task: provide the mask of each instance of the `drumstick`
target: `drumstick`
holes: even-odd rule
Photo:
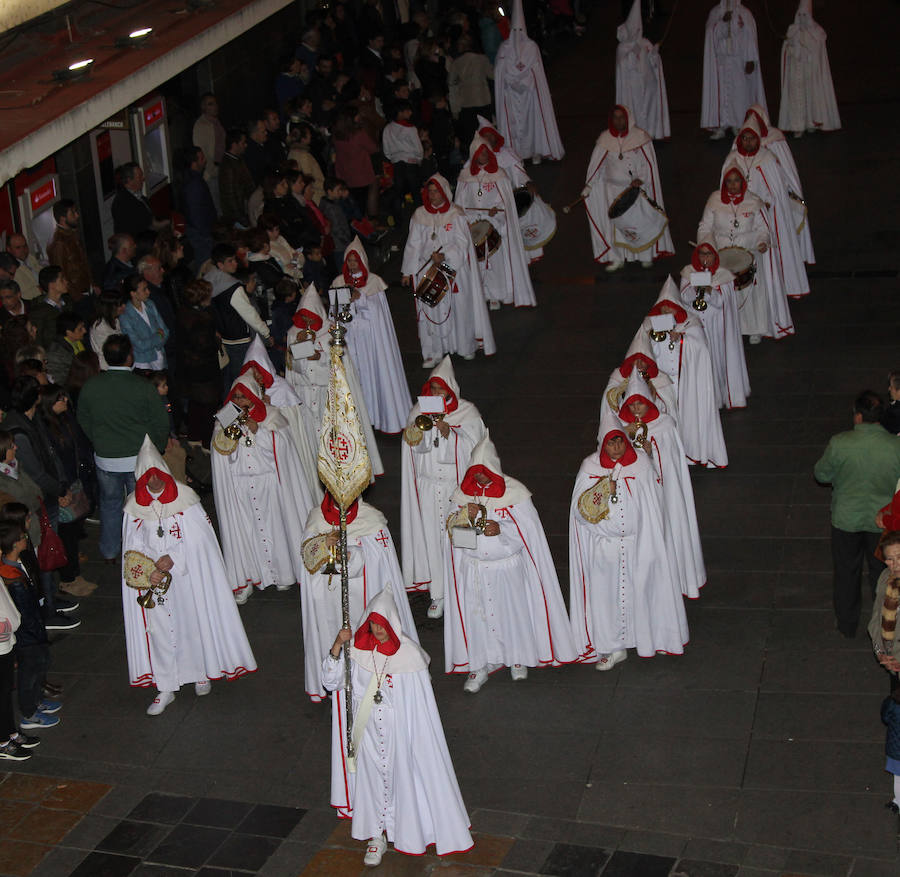
[[[497,207],[488,208],[484,207],[468,207],[464,209],[467,211],[478,211],[489,212],[494,209],[497,212],[506,212],[504,207]]]
[[[587,196],[583,195],[577,199],[569,204],[565,205],[562,209],[563,214],[569,214],[572,208],[582,202],[585,201]]]

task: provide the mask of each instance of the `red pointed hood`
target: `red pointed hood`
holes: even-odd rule
[[[745,115],[744,122],[751,120],[755,121],[759,129],[760,136],[763,138],[767,137],[769,133],[769,121],[764,109],[760,104],[753,104],[747,111]]]
[[[250,344],[242,367],[239,374],[244,376],[255,367],[262,377],[262,383],[265,389],[270,389],[274,381],[275,370],[262,341],[257,334]],[[255,380],[255,375],[251,375]]]
[[[617,138],[626,138],[632,126],[632,119],[630,110],[626,106],[617,104],[613,106],[608,115],[608,133]],[[620,132],[613,126],[613,112],[618,109],[622,111],[626,117],[626,126],[624,130]]]
[[[618,414],[619,418],[626,423],[635,423],[638,419],[627,407],[634,402],[644,402],[648,407],[646,413],[640,418],[641,422],[648,423],[656,420],[659,416],[659,410],[653,399],[654,393],[639,372],[634,371],[629,378],[627,387]]]
[[[745,123],[738,134],[736,142],[736,149],[742,156],[749,157],[757,154],[762,145],[762,136],[759,125],[754,117]],[[741,138],[745,131],[749,131],[755,134],[759,139],[759,146],[752,152],[746,151],[742,144]]]
[[[477,497],[483,496],[495,498],[501,497],[505,492],[505,481],[501,474],[492,470],[481,464],[476,464],[468,469],[460,485],[460,489],[466,496]],[[480,484],[476,478],[477,474],[487,477],[491,482],[487,485]]]
[[[324,518],[327,523],[333,526],[338,526],[340,523],[340,509],[335,503],[330,493],[326,491],[320,507]],[[359,502],[357,498],[346,511],[346,524],[349,525],[356,519],[359,509]]]
[[[134,492],[127,497],[124,506],[125,514],[137,518],[157,521],[162,517],[167,517],[180,512],[201,501],[196,493],[188,486],[175,480],[162,456],[146,435],[137,458],[135,469],[136,486]],[[148,482],[156,474],[164,483],[163,492],[155,498],[149,491]]]
[[[452,202],[451,196],[452,190],[450,185],[446,178],[439,174],[437,174],[427,179],[423,187],[421,193],[422,203],[427,212],[432,214],[445,213],[449,210]],[[432,206],[428,193],[428,186],[433,183],[439,189],[445,200],[443,204],[438,207]]]
[[[266,405],[254,392],[249,389],[247,381],[242,381],[239,377],[234,383],[225,401],[232,401],[236,390],[239,390],[245,397],[253,402],[253,404],[249,411],[249,415],[255,422],[260,423],[265,420],[267,413]]]
[[[696,246],[692,254],[691,261],[691,265],[694,270],[698,272],[709,271],[712,275],[718,270],[720,263],[718,252],[712,244],[704,242]],[[714,254],[715,258],[713,265],[709,268],[704,268],[700,262],[700,253],[703,249]]]
[[[722,177],[720,193],[721,200],[723,204],[740,204],[744,199],[747,189],[747,181],[740,169],[733,165],[726,169]],[[737,173],[741,179],[741,189],[737,195],[733,195],[728,192],[725,180],[731,173]]]
[[[292,319],[294,326],[299,329],[307,329],[307,324],[312,331],[317,332],[321,330],[325,320],[326,314],[315,284],[310,284],[305,291],[299,303],[296,311]]]
[[[449,395],[445,397],[445,405],[447,414],[456,411],[459,403],[459,386],[448,354],[433,370],[419,392],[423,396],[435,396],[431,386],[432,382],[438,383]]]
[[[646,372],[648,379],[653,379],[659,375],[659,368],[655,361],[651,356],[644,352],[638,351],[628,356],[618,368],[623,377],[627,378],[631,375],[637,360],[642,359],[647,363]]]
[[[606,410],[601,417],[598,433],[599,457],[602,466],[607,469],[612,469],[618,464],[625,466],[631,465],[638,459],[634,448],[612,411]],[[621,437],[625,443],[625,453],[617,460],[613,460],[605,450],[606,441],[615,436]]]
[[[496,156],[490,147],[486,142],[481,141],[472,153],[469,165],[469,171],[472,176],[476,176],[480,173],[496,173],[499,167]],[[478,163],[479,156],[485,156],[487,160],[486,164],[481,167]]]
[[[342,275],[345,283],[353,288],[359,289],[365,287],[369,276],[367,253],[357,235],[345,249],[342,270]],[[351,254],[356,256],[359,264],[359,272],[357,276],[353,276],[348,266],[348,259]]]
[[[489,123],[487,119],[479,115],[478,120],[480,126],[477,133],[481,137],[487,142],[485,135],[486,132],[491,133],[496,140],[496,147],[490,147],[495,153],[502,149],[505,144],[505,139],[494,126]]]

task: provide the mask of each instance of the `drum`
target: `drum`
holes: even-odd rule
[[[487,220],[479,220],[469,226],[478,261],[483,261],[489,256],[494,255],[500,248],[502,241],[502,237],[495,227]]]
[[[456,274],[455,270],[445,263],[438,265],[432,263],[425,272],[417,284],[415,291],[415,297],[430,307],[436,306],[450,290]]]
[[[532,205],[534,198],[526,187],[521,187],[514,190],[514,198],[518,215],[521,219],[527,212]]]
[[[531,204],[524,214],[520,214],[519,223],[525,250],[530,251],[542,249],[555,235],[557,228],[556,214],[550,206],[539,197],[534,197]]]
[[[734,285],[737,290],[742,290],[751,285],[754,281],[756,270],[755,261],[753,253],[743,247],[735,246],[729,246],[719,250],[720,265],[731,272],[734,276]]]
[[[668,224],[668,219],[666,215],[653,200],[648,197],[642,189],[635,187],[629,187],[616,198],[609,207],[608,214],[614,228],[614,244],[637,254],[653,246],[663,234]]]

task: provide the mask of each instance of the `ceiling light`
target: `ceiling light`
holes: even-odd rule
[[[128,35],[117,38],[115,44],[117,48],[121,48],[136,47],[145,43],[151,36],[153,28],[149,27],[145,27],[130,32]]]
[[[71,64],[66,68],[52,71],[53,79],[59,81],[66,81],[76,79],[81,77],[87,75],[94,62],[95,59],[89,58],[76,61]]]

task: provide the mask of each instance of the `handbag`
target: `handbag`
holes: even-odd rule
[[[86,516],[90,509],[90,503],[81,481],[77,480],[70,485],[69,490],[72,498],[70,503],[67,507],[60,506],[59,511],[59,519],[60,523],[69,523],[80,519]]]
[[[41,542],[36,551],[39,569],[43,572],[49,572],[60,568],[66,565],[68,561],[67,555],[61,539],[51,526],[43,500],[41,500],[39,518],[41,537]]]

